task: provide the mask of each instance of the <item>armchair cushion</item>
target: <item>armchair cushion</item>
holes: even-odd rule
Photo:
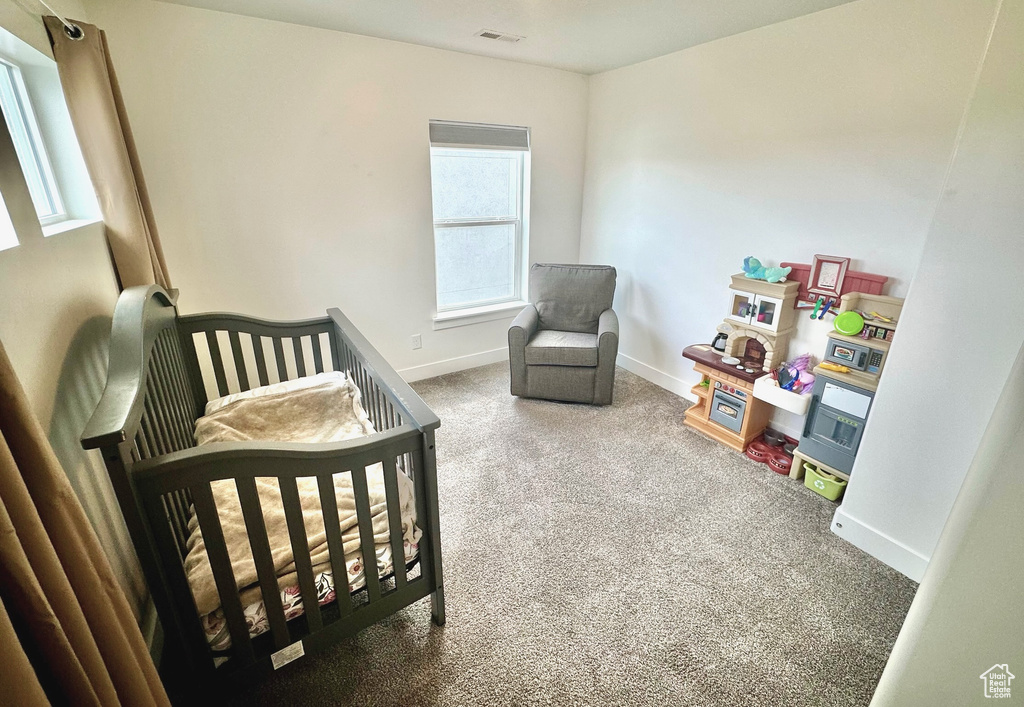
[[[527,365],[540,365],[594,367],[598,365],[598,338],[596,334],[550,330],[541,330],[532,337],[526,347],[525,360]]]
[[[611,308],[615,289],[616,271],[612,266],[586,265],[538,264],[532,265],[530,273],[530,293],[539,315],[539,328],[567,332],[582,332],[596,335],[601,313]]]

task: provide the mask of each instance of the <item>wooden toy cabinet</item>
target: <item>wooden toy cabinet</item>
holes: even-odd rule
[[[732,276],[726,318],[718,328],[719,332],[727,335],[725,355],[741,359],[748,367],[767,372],[776,367],[783,361],[787,352],[789,339],[795,330],[797,314],[794,305],[798,294],[799,284],[792,281],[773,283],[747,278],[742,273]]]

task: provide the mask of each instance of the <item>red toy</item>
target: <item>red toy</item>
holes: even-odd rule
[[[748,458],[758,462],[767,464],[772,470],[781,475],[788,475],[793,462],[792,454],[787,454],[784,449],[785,443],[796,445],[798,440],[768,430],[769,435],[774,435],[775,440],[784,439],[784,443],[773,446],[767,442],[764,435],[750,443],[745,453]]]

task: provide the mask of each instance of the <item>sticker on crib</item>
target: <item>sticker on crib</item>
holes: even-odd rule
[[[272,662],[274,670],[276,670],[299,658],[304,656],[304,647],[301,640],[277,651],[271,655]]]

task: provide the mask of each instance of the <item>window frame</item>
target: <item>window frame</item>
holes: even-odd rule
[[[430,145],[430,159],[435,156],[464,157],[470,153],[493,154],[511,153],[516,159],[515,217],[507,217],[452,219],[433,219],[433,229],[435,252],[434,263],[436,312],[439,317],[465,312],[471,314],[484,310],[522,303],[526,289],[524,281],[526,268],[528,207],[529,203],[530,151],[505,149],[483,146],[470,146],[462,147],[443,145]],[[499,225],[515,225],[515,240],[511,275],[514,291],[508,296],[442,306],[437,287],[437,229],[496,226]],[[431,179],[431,193],[433,209],[433,179]]]
[[[5,55],[0,54],[0,75],[6,76],[6,81],[10,83],[11,93],[17,104],[12,117],[4,113],[7,127],[17,148],[18,142],[15,132],[21,132],[31,154],[31,165],[41,184],[51,213],[44,216],[37,216],[42,226],[48,226],[68,220],[69,216],[52,164],[47,151],[20,65]],[[20,168],[26,173],[24,157],[16,148]],[[12,120],[16,123],[16,127],[11,125]],[[32,206],[36,207],[34,197]],[[30,181],[26,175],[26,182]]]

